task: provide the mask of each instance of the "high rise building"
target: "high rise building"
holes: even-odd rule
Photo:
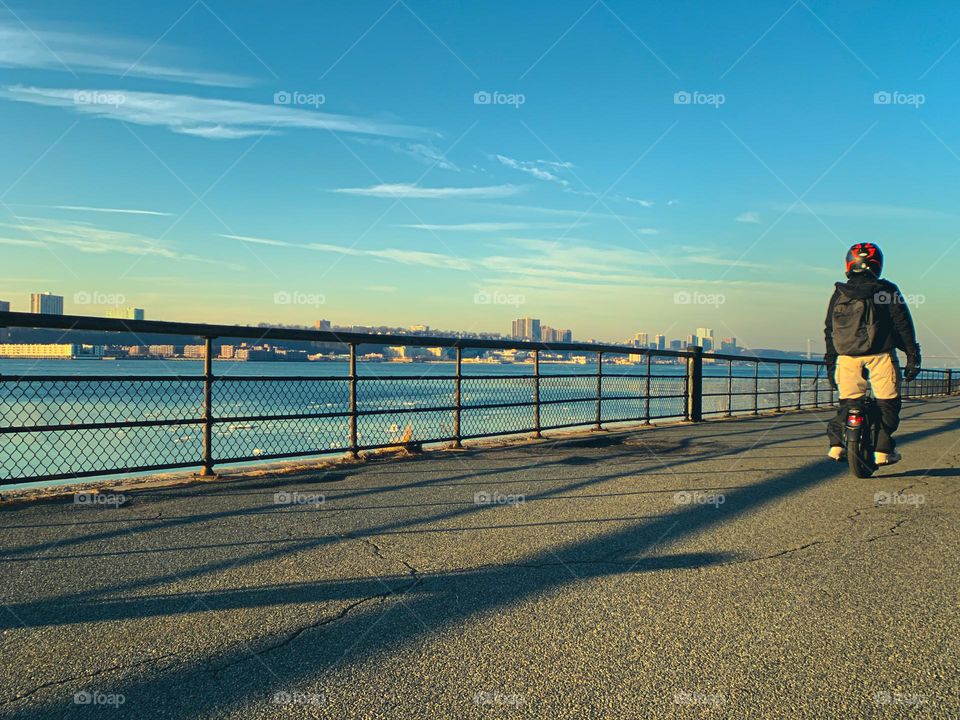
[[[654,337],[654,345],[656,349],[661,350],[666,350],[666,339],[665,335],[659,334]]]
[[[36,314],[42,314],[63,315],[64,300],[63,296],[54,295],[48,292],[31,294],[31,313]]]
[[[108,318],[135,320],[145,320],[145,311],[140,308],[118,307],[107,311],[106,316]]]
[[[685,343],[685,347],[694,347],[700,345],[699,340],[699,335],[689,335],[686,339]]]
[[[315,329],[322,331],[330,331],[332,328],[331,320],[321,319],[316,321],[315,325]]]
[[[4,301],[0,300],[0,312],[9,312],[10,310],[10,304],[8,301]]]
[[[539,341],[541,336],[541,324],[539,319],[525,317],[513,321],[512,328],[512,337],[516,339],[527,340],[534,340]]]
[[[727,353],[736,351],[738,346],[737,345],[737,338],[723,338],[721,341],[721,352]]]
[[[568,329],[558,330],[560,334],[560,342],[567,343],[572,343],[573,339],[572,330]]]
[[[649,345],[649,334],[645,332],[637,332],[634,337],[633,344],[636,347],[643,348],[647,348]]]
[[[683,341],[679,340],[671,340],[669,346],[670,350],[675,351],[679,351],[683,349],[684,345]]]
[[[9,333],[8,329],[4,328],[0,328],[0,343],[6,343],[9,339]],[[7,301],[0,301],[0,312],[10,312],[10,303]]]

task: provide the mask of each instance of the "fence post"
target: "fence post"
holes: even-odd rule
[[[461,384],[462,378],[462,347],[456,346],[455,378],[454,401],[455,405],[454,414],[454,440],[453,447],[457,449],[462,448],[461,414],[462,406]]]
[[[797,410],[801,410],[803,406],[802,400],[803,376],[803,372],[804,364],[802,361],[798,366],[798,399]]]
[[[953,394],[952,369],[948,369],[946,372],[946,385],[947,391],[946,393],[948,396]]]
[[[534,426],[535,428],[534,437],[538,439],[542,437],[541,426],[540,388],[540,354],[539,350],[534,350]]]
[[[758,359],[754,361],[754,400],[753,415],[759,415],[759,373],[760,361]]]
[[[820,383],[819,378],[821,367],[819,363],[815,364],[816,372],[814,380],[814,408],[819,408],[819,391]]]
[[[729,360],[728,363],[727,392],[728,406],[726,414],[726,417],[732,417],[733,413],[733,360]]]
[[[645,420],[644,425],[651,425],[651,417],[650,413],[651,407],[651,399],[650,395],[651,391],[651,376],[652,354],[648,352],[646,358],[646,371],[645,394]]]
[[[777,403],[776,412],[782,412],[782,362],[778,361],[777,364]]]
[[[357,393],[358,387],[357,364],[357,347],[356,343],[350,343],[349,378],[349,411],[350,415],[349,442],[349,455],[355,459],[359,457],[358,436],[358,400]]]
[[[212,440],[212,433],[214,421],[213,412],[213,384],[214,380],[212,360],[213,337],[205,337],[204,342],[204,380],[203,455],[203,467],[200,473],[200,477],[215,477]]]
[[[687,398],[687,419],[691,422],[703,422],[703,349],[697,346],[688,348],[689,354],[687,361],[687,383],[688,387]]]
[[[595,430],[602,430],[602,382],[603,376],[602,372],[603,364],[603,352],[597,352],[597,394],[596,409]]]

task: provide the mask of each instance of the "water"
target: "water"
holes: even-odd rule
[[[173,465],[197,466],[202,458],[203,372],[201,361],[128,360],[106,361],[0,361],[0,423],[5,427],[35,427],[97,423],[176,421],[180,424],[130,428],[84,428],[0,434],[0,469],[7,484],[41,476]],[[257,363],[214,361],[214,416],[213,451],[217,461],[237,461],[291,454],[347,451],[349,444],[349,418],[335,416],[349,411],[349,367],[347,362]],[[406,440],[427,442],[453,436],[454,363],[358,363],[358,410],[373,413],[358,418],[358,441],[361,446],[383,446]],[[468,406],[533,402],[534,391],[533,365],[463,364],[461,434],[465,437],[533,430],[535,420],[532,405],[472,409]],[[592,424],[596,418],[596,365],[541,364],[541,426],[545,428]],[[605,424],[642,420],[647,414],[645,365],[604,365],[602,417]],[[704,413],[753,412],[754,367],[734,366],[732,380],[727,379],[728,365],[704,365]],[[650,419],[682,418],[684,412],[685,366],[653,364],[650,381]],[[784,408],[815,403],[814,367],[807,367],[801,382],[796,366],[784,365],[780,400]],[[760,365],[758,409],[777,408],[776,364]],[[262,420],[265,415],[328,415],[323,417]],[[829,388],[822,375],[818,383],[820,402],[828,400]],[[55,376],[90,378],[81,382],[59,379]],[[31,379],[13,382],[8,376],[27,376]],[[732,408],[727,392],[733,388]]]

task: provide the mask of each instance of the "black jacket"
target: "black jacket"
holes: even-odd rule
[[[834,307],[841,294],[856,298],[874,298],[880,330],[868,355],[885,353],[898,349],[904,351],[908,358],[908,363],[919,367],[921,363],[921,350],[917,342],[915,330],[911,314],[901,293],[896,285],[884,279],[876,279],[864,274],[854,274],[847,283],[836,283],[836,288],[829,305],[825,327],[826,354],[825,360],[829,366],[836,363],[837,353],[833,340],[833,315]]]

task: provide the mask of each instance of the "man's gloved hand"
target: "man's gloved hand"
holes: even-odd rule
[[[919,376],[920,372],[920,366],[919,359],[910,358],[904,372],[904,378],[907,383],[911,382]]]

